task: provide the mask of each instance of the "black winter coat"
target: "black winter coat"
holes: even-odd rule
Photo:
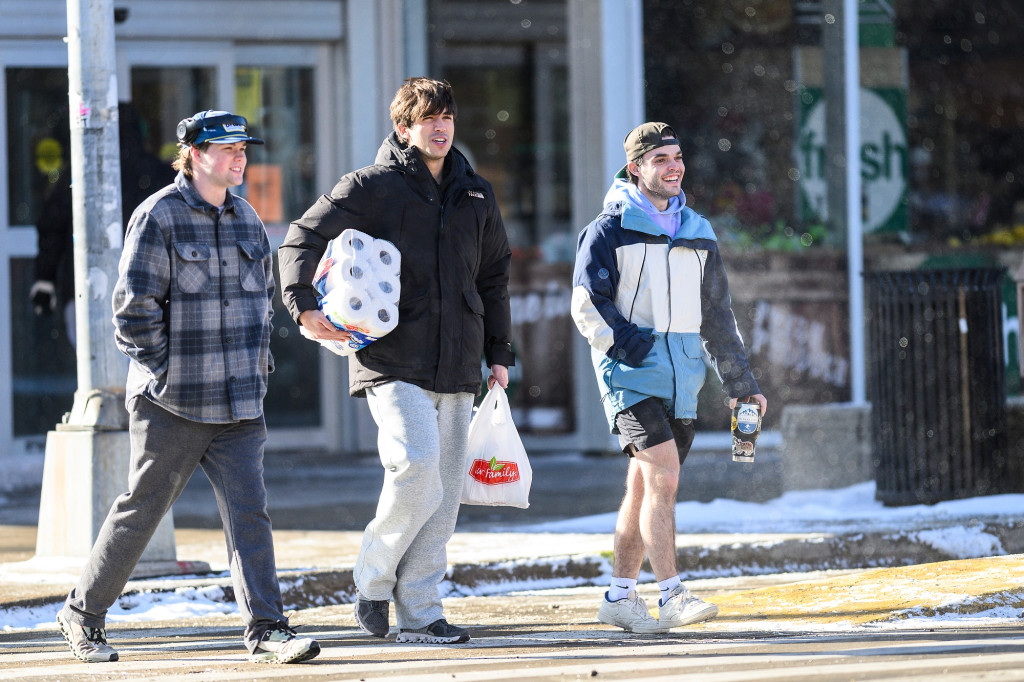
[[[436,183],[415,148],[403,145],[393,132],[381,145],[374,165],[344,175],[330,193],[321,197],[303,216],[291,224],[279,252],[281,288],[284,302],[296,323],[301,312],[319,307],[312,280],[328,242],[349,227],[394,243],[401,254],[401,286],[398,325],[392,332],[350,356],[350,394],[362,397],[366,388],[398,379],[437,393],[480,392],[482,379],[481,362],[511,366],[515,361],[510,345],[511,323],[508,290],[511,252],[491,184],[476,174],[462,154],[453,148],[446,158],[442,183]]]

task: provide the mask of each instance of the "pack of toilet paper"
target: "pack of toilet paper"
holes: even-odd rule
[[[352,335],[348,341],[320,341],[323,345],[339,355],[350,355],[387,334],[397,326],[400,285],[401,257],[397,248],[389,241],[374,238],[358,230],[348,229],[330,242],[318,266],[313,283],[319,295],[321,310],[336,327],[347,331]]]

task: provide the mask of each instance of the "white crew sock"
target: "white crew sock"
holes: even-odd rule
[[[608,601],[617,601],[626,598],[630,591],[635,590],[637,583],[637,579],[622,578],[613,576],[608,592]]]
[[[659,604],[664,604],[668,598],[670,593],[678,586],[681,584],[681,581],[678,575],[677,575],[658,583],[661,594]]]

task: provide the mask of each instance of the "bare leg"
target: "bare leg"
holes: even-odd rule
[[[660,620],[652,617],[646,604],[626,580],[636,581],[646,551],[659,582],[671,578],[678,579],[676,570],[674,508],[678,482],[679,466],[678,455],[673,440],[637,453],[630,460],[626,480],[626,491],[618,514],[614,542],[614,559],[612,584],[598,612],[598,621],[634,632],[665,632],[668,628]],[[623,597],[625,589],[631,590]]]
[[[630,498],[630,487],[634,491],[628,523],[633,523],[632,516],[636,512],[636,526],[657,580],[662,581],[678,574],[676,563],[675,511],[680,468],[677,449],[673,439],[636,453],[630,464],[630,476],[627,480],[635,479],[627,488],[626,498]],[[633,575],[638,574],[642,553],[637,553],[629,543],[623,543],[626,553],[624,561],[632,561],[639,555]],[[616,534],[616,568],[619,564],[618,551],[620,529],[617,523]],[[623,523],[623,514],[620,509],[619,522]],[[629,529],[624,523],[623,530]],[[638,473],[633,475],[634,468]]]
[[[644,546],[640,531],[640,516],[645,487],[642,475],[635,459],[630,457],[626,480],[626,490],[618,514],[614,538],[613,576],[635,579],[638,575],[644,556]]]

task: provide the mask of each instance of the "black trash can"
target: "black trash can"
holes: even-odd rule
[[[890,506],[925,503],[1006,492],[1020,486],[1010,477],[1006,436],[1005,377],[1001,312],[1001,283],[1006,270],[999,268],[955,269],[865,273],[868,314],[868,378],[877,499]]]

